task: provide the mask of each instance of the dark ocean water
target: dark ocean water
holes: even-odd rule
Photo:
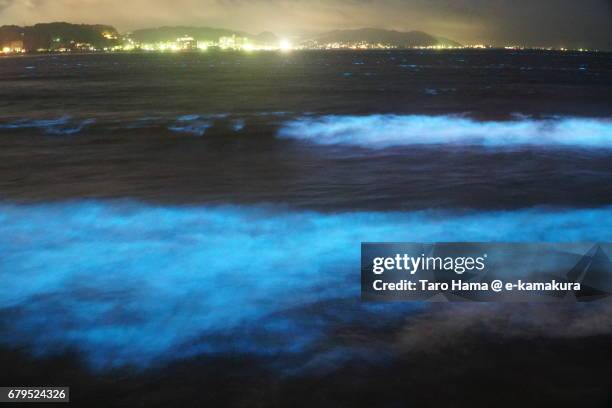
[[[326,210],[400,210],[446,208],[517,208],[542,205],[593,207],[612,202],[610,148],[612,58],[609,54],[505,52],[410,52],[252,54],[96,55],[53,56],[3,59],[0,64],[1,97],[0,139],[3,198],[18,201],[40,201],[76,198],[130,198],[179,203],[281,203],[304,208]]]
[[[174,398],[184,405],[248,406],[439,405],[452,397],[462,404],[490,406],[490,398],[506,395],[501,405],[523,405],[527,402],[596,406],[610,401],[612,314],[609,302],[585,305],[486,305],[362,304],[359,300],[359,250],[361,241],[498,241],[505,242],[612,241],[612,54],[496,51],[448,52],[395,51],[391,52],[319,52],[34,56],[0,59],[0,357],[3,384],[70,384],[74,401],[90,405],[169,405]],[[526,390],[520,395],[507,395],[518,384]]]

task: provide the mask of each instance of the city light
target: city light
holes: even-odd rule
[[[280,50],[283,51],[289,51],[293,49],[292,45],[290,41],[286,39],[284,39],[280,41]]]
[[[111,33],[105,32],[100,35],[107,40],[112,40],[113,44],[100,47],[86,42],[79,42],[58,38],[53,38],[48,48],[38,48],[34,50],[27,50],[22,40],[0,44],[0,54],[6,55],[30,52],[34,51],[39,53],[52,52],[130,52],[134,51],[157,52],[203,52],[212,50],[250,52],[275,51],[288,52],[292,50],[381,50],[404,49],[425,50],[500,49],[509,51],[518,50],[530,50],[573,52],[596,52],[598,51],[583,48],[577,49],[529,46],[517,44],[510,44],[502,46],[483,44],[455,45],[441,44],[408,46],[404,47],[388,43],[361,41],[337,42],[320,42],[316,40],[308,40],[294,44],[286,37],[274,42],[265,42],[257,41],[251,38],[234,35],[230,36],[222,36],[215,40],[202,40],[187,35],[171,40],[152,43],[136,41],[129,33],[118,37]]]

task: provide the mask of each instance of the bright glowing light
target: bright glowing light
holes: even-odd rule
[[[255,353],[298,352],[310,349],[342,315],[343,322],[368,322],[367,306],[359,302],[359,280],[354,277],[359,268],[359,241],[413,241],[422,242],[453,241],[609,241],[612,237],[612,208],[548,211],[534,209],[463,214],[419,212],[407,213],[354,212],[333,214],[252,206],[196,207],[156,207],[137,203],[84,201],[43,205],[16,205],[0,203],[0,247],[6,256],[0,257],[0,276],[5,277],[0,295],[0,311],[18,310],[19,316],[0,337],[1,345],[25,346],[40,355],[75,348],[95,367],[101,368],[126,364],[145,365],[157,359],[230,351]],[[375,320],[386,318],[393,305],[386,304]],[[323,311],[312,315],[313,304]],[[406,303],[404,311],[416,306]]]
[[[371,148],[384,148],[396,146],[446,144],[483,146],[491,148],[502,148],[524,146],[570,146],[608,149],[612,149],[612,121],[607,119],[580,118],[570,117],[547,120],[526,119],[507,121],[477,121],[472,119],[452,116],[405,115],[331,116],[306,117],[286,122],[279,132],[279,137],[297,139],[324,145],[354,145]]]
[[[282,39],[284,40],[281,40],[279,46],[281,51],[289,51],[293,49],[292,45],[290,41],[286,39]]]

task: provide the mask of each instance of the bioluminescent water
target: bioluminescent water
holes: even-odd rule
[[[544,119],[532,119],[519,115],[519,119],[500,121],[482,121],[458,115],[380,115],[346,116],[333,115],[323,116],[303,116],[275,123],[278,127],[277,136],[282,139],[290,139],[322,145],[338,145],[377,149],[397,147],[438,145],[495,148],[561,148],[610,149],[612,145],[612,118],[559,117]],[[209,129],[215,126],[226,127],[228,134],[242,131],[250,122],[256,124],[252,115],[209,114],[189,114],[176,117],[135,117],[130,118],[114,117],[99,119],[83,119],[66,117],[38,119],[16,119],[0,125],[0,131],[23,130],[36,130],[45,135],[77,135],[97,122],[97,132],[102,133],[117,129],[118,125],[126,129],[168,130],[173,133],[200,136],[204,136]],[[273,112],[272,117],[279,116]]]
[[[21,119],[1,124],[0,125],[0,130],[37,130],[49,135],[71,135],[78,134],[88,126],[96,122],[94,119],[86,119],[74,121],[69,117],[63,116],[64,117],[45,119]]]
[[[346,52],[233,53],[208,51],[199,53],[144,53],[43,55],[0,58],[0,362],[0,383],[7,385],[69,385],[76,401],[90,395],[89,405],[232,406],[329,406],[340,400],[351,406],[436,406],[436,397],[466,389],[472,397],[488,392],[493,402],[520,406],[526,389],[543,405],[586,405],[609,389],[611,323],[609,302],[561,305],[505,304],[362,303],[360,299],[360,244],[365,241],[591,242],[612,240],[612,54],[582,52],[397,50]],[[560,391],[580,384],[579,401]]]
[[[523,119],[511,121],[476,121],[472,119],[453,116],[394,115],[346,116],[333,116],[307,117],[285,123],[279,133],[280,137],[302,140],[323,145],[350,145],[371,148],[387,148],[397,146],[432,145],[463,145],[496,148],[529,146],[548,147],[572,147],[598,149],[612,149],[612,119],[562,118],[543,120]]]
[[[551,242],[612,241],[612,208],[550,210],[534,209],[500,212],[439,213],[430,211],[408,212],[349,212],[330,214],[269,206],[153,206],[135,202],[83,201],[50,204],[0,206],[0,269],[4,289],[0,293],[0,310],[18,315],[1,341],[6,345],[25,345],[37,354],[56,353],[71,347],[81,352],[92,365],[99,368],[126,365],[146,366],[157,360],[169,360],[192,355],[233,351],[260,354],[305,352],[326,339],[334,325],[374,325],[367,305],[358,305],[360,242],[519,241]],[[305,312],[310,308],[338,315],[333,319]],[[386,318],[398,319],[393,306],[386,306],[390,311]],[[405,313],[421,305],[403,305]],[[337,308],[344,301],[351,306]],[[385,315],[385,306],[377,311]]]

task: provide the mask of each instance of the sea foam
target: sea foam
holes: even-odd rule
[[[549,119],[526,119],[503,121],[479,121],[459,116],[391,115],[345,116],[329,115],[317,117],[304,117],[285,122],[278,133],[279,137],[306,141],[322,145],[350,145],[373,149],[397,146],[426,145],[471,145],[497,148],[527,146],[558,146],[608,149],[612,148],[612,119],[603,119],[568,117]]]
[[[150,363],[203,354],[233,352],[266,355],[278,353],[303,353],[323,341],[332,329],[355,324],[368,327],[423,306],[419,304],[378,305],[360,304],[360,243],[364,241],[428,242],[449,241],[612,241],[612,208],[556,210],[532,209],[503,212],[439,213],[350,212],[331,214],[267,206],[155,206],[123,201],[83,201],[36,205],[0,204],[0,316],[11,324],[3,325],[0,344],[23,347],[40,356],[75,349],[96,369],[127,365],[147,367]]]

